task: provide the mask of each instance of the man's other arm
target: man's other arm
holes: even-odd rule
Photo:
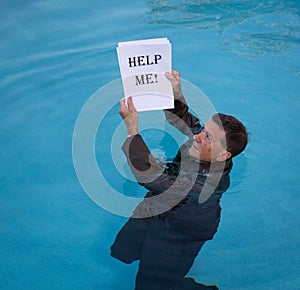
[[[196,134],[200,132],[202,128],[198,118],[189,112],[189,108],[183,94],[181,87],[180,75],[178,71],[173,70],[171,74],[166,72],[166,76],[172,84],[174,95],[174,109],[164,110],[165,115],[168,122],[172,125],[178,129],[184,134],[190,136]]]
[[[131,170],[134,175],[139,183],[148,189],[158,191],[162,191],[169,187],[173,182],[165,172],[163,167],[159,165],[142,138],[138,132],[138,114],[130,96],[128,99],[128,106],[125,105],[125,100],[121,100],[120,104],[120,108],[119,112],[125,123],[127,128],[127,132],[129,136],[125,141],[122,147],[123,152],[124,152]]]

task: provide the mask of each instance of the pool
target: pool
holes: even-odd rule
[[[131,1],[45,1],[1,1],[0,85],[1,95],[1,163],[0,176],[1,192],[0,215],[0,283],[2,289],[76,289],[133,290],[137,264],[125,265],[110,257],[109,248],[127,218],[107,212],[90,199],[81,186],[75,173],[72,156],[72,137],[78,115],[89,98],[98,90],[120,77],[115,48],[120,41],[162,37],[168,37],[173,46],[173,67],[181,72],[182,77],[202,89],[218,111],[235,115],[245,123],[251,134],[249,146],[234,162],[231,187],[222,198],[222,218],[218,232],[213,240],[207,243],[198,256],[189,274],[204,283],[216,283],[221,290],[250,289],[296,289],[300,287],[299,271],[300,261],[299,201],[298,152],[300,139],[299,133],[300,50],[300,7],[298,1],[169,1],[165,0]],[[107,116],[107,121],[97,135],[96,146],[100,167],[107,164],[111,170],[107,174],[108,179],[115,176],[109,153],[101,155],[102,149],[111,146],[104,129],[113,131],[118,124],[117,107],[113,107]],[[129,191],[138,196],[144,193],[134,182],[118,178],[113,186],[118,190]],[[149,130],[144,134],[154,149],[160,140],[153,139],[157,132]]]

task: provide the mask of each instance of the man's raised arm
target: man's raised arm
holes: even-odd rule
[[[144,184],[151,182],[157,178],[161,175],[164,169],[158,164],[153,156],[142,138],[138,132],[138,113],[133,103],[131,96],[128,99],[127,106],[124,99],[120,101],[120,108],[119,113],[123,119],[127,130],[128,136],[123,144],[122,149],[126,157],[131,170],[134,175],[139,183]]]
[[[189,108],[183,94],[181,86],[180,74],[178,71],[172,70],[172,73],[167,73],[165,74],[168,80],[171,82],[175,99],[174,104],[175,105],[174,109],[170,109],[164,110],[165,115],[168,122],[172,125],[178,129],[184,134],[190,136],[196,134],[200,132],[202,128],[200,124],[199,119],[192,114],[188,112]]]

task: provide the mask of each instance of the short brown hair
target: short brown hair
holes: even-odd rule
[[[246,128],[239,120],[232,116],[220,113],[216,113],[212,118],[212,119],[219,127],[225,131],[226,146],[226,150],[232,154],[232,157],[234,157],[241,153],[245,148],[248,142],[248,134]]]

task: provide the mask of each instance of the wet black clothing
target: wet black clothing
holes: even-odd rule
[[[181,147],[176,157],[163,168],[156,162],[140,135],[136,135],[126,139],[122,148],[127,158],[129,166],[140,184],[150,191],[118,234],[114,243],[111,248],[111,255],[116,258],[126,263],[130,263],[135,260],[140,260],[139,268],[136,279],[136,290],[168,290],[191,289],[186,282],[185,276],[193,264],[194,260],[205,241],[212,239],[217,230],[220,219],[221,208],[219,204],[222,193],[229,187],[229,175],[232,165],[231,160],[220,163],[213,163],[202,162],[190,157],[188,151],[191,145],[193,134],[201,133],[202,127],[198,119],[188,112],[186,103],[175,100],[175,109],[165,111],[167,120],[191,139]]]

